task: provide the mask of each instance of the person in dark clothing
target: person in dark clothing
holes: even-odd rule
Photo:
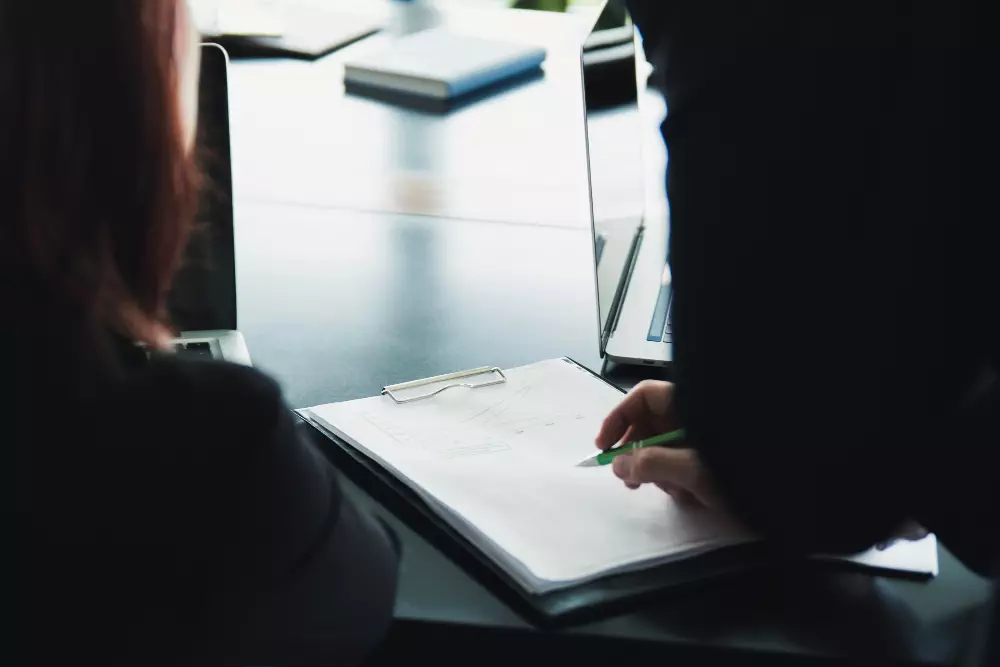
[[[5,352],[3,417],[7,510],[15,528],[5,550],[16,554],[22,597],[9,617],[29,620],[27,661],[43,666],[92,662],[104,665],[353,665],[367,657],[392,620],[399,550],[387,527],[346,498],[330,464],[298,435],[277,385],[258,371],[223,363],[180,360],[166,352],[170,335],[163,311],[172,276],[186,242],[197,198],[193,159],[199,43],[182,0],[111,0],[60,4],[57,22],[46,16],[47,3],[4,2],[0,7],[0,344]]]
[[[615,471],[629,486],[655,482],[671,494],[724,508],[780,550],[855,553],[891,536],[909,520],[934,532],[970,569],[994,576],[1000,557],[1000,227],[993,196],[998,178],[997,100],[992,89],[999,60],[972,3],[804,3],[776,0],[746,3],[631,1],[631,9],[669,111],[661,129],[668,153],[667,191],[671,214],[670,260],[674,293],[673,319],[675,384],[643,383],[608,418],[598,438],[599,448],[683,424],[691,437],[688,450],[646,450],[616,460]]]

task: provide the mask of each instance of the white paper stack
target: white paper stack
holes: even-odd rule
[[[387,469],[419,495],[433,511],[528,591],[538,595],[614,574],[653,567],[753,539],[723,517],[702,508],[683,508],[651,484],[634,491],[627,489],[608,467],[580,468],[574,464],[594,452],[594,438],[604,417],[624,397],[619,391],[569,360],[557,359],[506,371],[507,383],[470,389],[456,388],[414,403],[398,404],[386,396],[315,407],[303,412],[318,426],[339,437]],[[900,569],[931,574],[937,573],[937,544],[932,536],[921,543],[901,545]],[[893,549],[858,556],[859,563],[893,569]]]

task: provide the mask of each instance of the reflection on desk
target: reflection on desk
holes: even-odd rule
[[[259,367],[277,374],[295,408],[376,394],[386,385],[487,364],[510,367],[567,354],[595,368],[598,364],[598,338],[589,234],[585,231],[330,210],[320,208],[244,204],[239,207],[237,246],[239,325]]]
[[[233,63],[230,82],[234,164],[234,188],[243,201],[303,203],[379,211],[405,212],[468,219],[495,220],[585,228],[589,214],[579,55],[581,39],[578,26],[570,17],[537,12],[478,13],[457,11],[445,13],[446,24],[458,31],[503,38],[515,34],[521,42],[543,45],[548,53],[543,78],[444,116],[425,114],[346,95],[343,90],[343,61],[383,48],[392,36],[377,35],[313,63],[278,60]]]

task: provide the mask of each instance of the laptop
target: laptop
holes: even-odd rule
[[[600,348],[601,356],[619,363],[663,366],[672,361],[672,339],[670,327],[671,283],[668,261],[668,221],[662,216],[646,217],[645,210],[642,123],[639,107],[639,83],[636,64],[637,36],[622,2],[612,0],[605,5],[582,51],[586,113],[586,133]]]
[[[172,343],[178,355],[219,359],[250,365],[250,356],[244,339],[237,329],[237,301],[234,222],[230,146],[228,91],[228,56],[220,46],[205,43],[202,47],[199,98],[199,115],[196,145],[197,157],[202,170],[203,184],[195,228],[168,298],[169,321],[180,334]]]

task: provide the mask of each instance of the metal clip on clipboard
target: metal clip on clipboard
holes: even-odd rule
[[[387,386],[383,388],[381,394],[389,397],[397,404],[404,404],[430,398],[448,389],[459,388],[474,389],[506,383],[507,378],[499,367],[481,367],[474,369],[446,374],[424,379]],[[401,393],[428,387],[427,391],[411,396],[402,396]],[[481,382],[462,381],[478,376],[487,376],[492,379]],[[431,389],[432,385],[449,383],[435,389]]]

